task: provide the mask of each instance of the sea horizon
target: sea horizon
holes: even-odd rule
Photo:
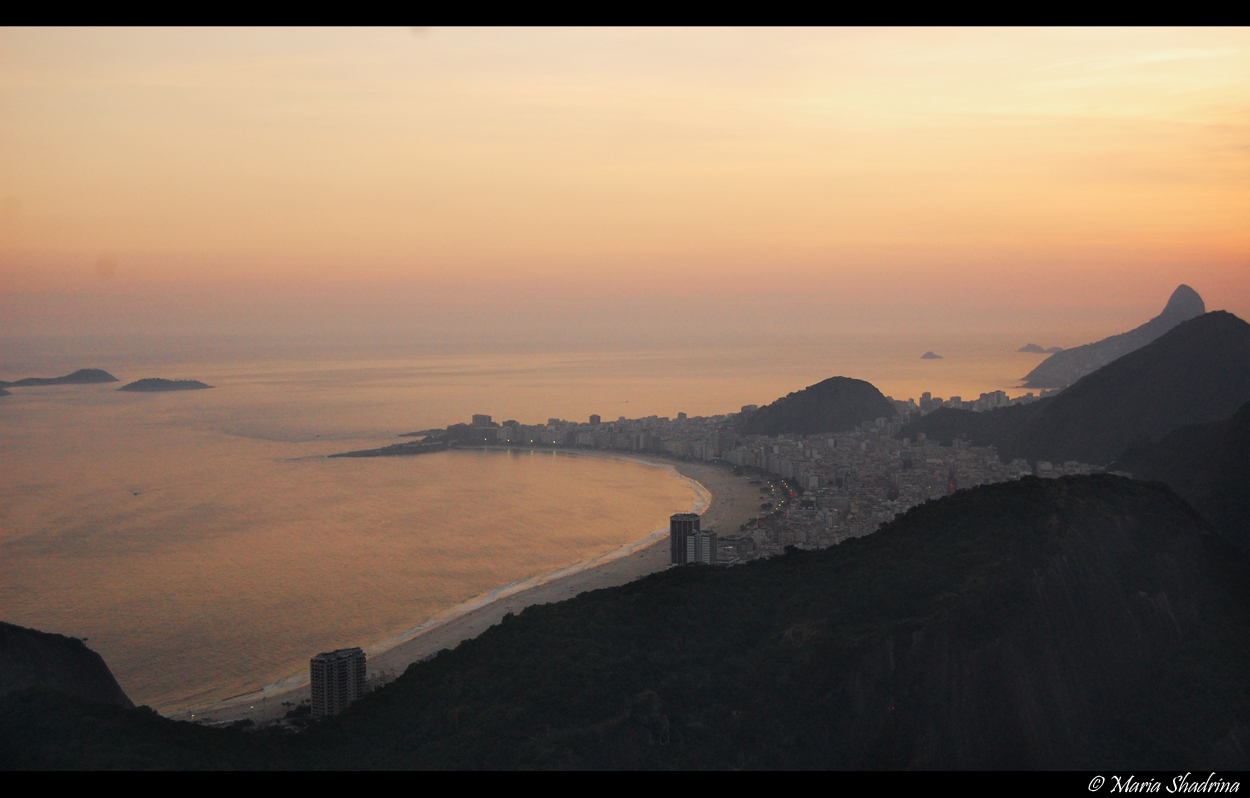
[[[146,574],[153,567],[135,554],[152,552],[171,525],[178,527],[179,564],[247,556],[232,550],[230,518],[250,517],[277,530],[289,522],[270,499],[280,491],[286,503],[312,501],[327,490],[341,495],[345,478],[359,493],[334,499],[336,519],[316,521],[321,533],[351,529],[355,512],[392,525],[414,510],[397,498],[416,475],[402,475],[411,458],[367,462],[322,459],[328,454],[395,443],[397,435],[461,421],[480,411],[533,424],[597,411],[606,418],[736,412],[739,404],[763,403],[842,371],[885,375],[897,391],[928,384],[998,389],[1040,358],[952,346],[948,360],[935,363],[902,356],[918,342],[899,341],[866,356],[848,347],[826,358],[828,375],[814,370],[808,350],[763,348],[727,363],[723,350],[665,352],[657,348],[583,353],[441,355],[365,360],[305,351],[301,357],[216,360],[167,353],[138,362],[118,355],[89,362],[56,362],[35,372],[44,377],[74,366],[106,368],[120,384],[23,388],[4,398],[0,454],[15,463],[0,514],[8,572],[0,609],[9,621],[81,637],[105,654],[129,694],[164,711],[180,710],[263,688],[291,676],[296,663],[335,643],[328,639],[280,645],[253,641],[263,665],[203,681],[182,677],[189,689],[147,687],[143,669],[164,673],[193,668],[194,657],[171,636],[128,634],[129,630],[170,620],[126,621],[124,608],[136,606],[140,591],[171,594],[169,615],[204,613],[205,591],[180,587],[172,576],[121,578],[99,564],[113,562]],[[444,598],[407,611],[393,610],[387,623],[338,643],[375,647],[508,585],[560,571],[644,539],[684,506],[648,504],[653,479],[624,490],[629,500],[602,515],[603,531],[587,535],[592,547],[521,563],[505,574],[467,579]],[[117,385],[144,377],[194,378],[215,386],[212,390],[148,396],[116,392]],[[512,493],[485,514],[528,528],[534,524],[532,498]],[[84,482],[94,487],[76,498],[38,489],[47,472],[95,474]],[[287,598],[279,591],[256,607],[234,604],[226,613],[246,619],[259,613],[300,623],[294,608],[278,609]],[[418,458],[424,482],[462,479],[434,468],[447,457]],[[246,491],[231,481],[238,457],[255,463]],[[306,483],[281,471],[328,468],[335,472]],[[394,555],[384,547],[364,556],[375,570]],[[266,553],[278,569],[294,567],[277,548]],[[375,469],[386,489],[350,474]],[[443,506],[441,525],[444,530],[456,524],[455,510]],[[652,521],[631,520],[626,504],[653,515]],[[229,641],[207,646],[224,662]],[[111,587],[93,594],[88,572]],[[51,581],[36,589],[30,580],[35,571]],[[620,470],[629,466],[604,462],[589,469]],[[159,646],[164,654],[134,650],[143,646]],[[380,587],[370,600],[389,601]],[[3,380],[33,375],[4,372]]]

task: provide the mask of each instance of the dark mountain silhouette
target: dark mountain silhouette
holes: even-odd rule
[[[1190,425],[1174,431],[1154,443],[1144,440],[1131,444],[1123,455],[1111,468],[1131,472],[1136,479],[1164,481],[1202,513],[1225,539],[1245,553],[1250,554],[1250,401],[1228,419],[1215,423]]]
[[[1029,343],[1017,350],[1018,352],[1027,353],[1045,353],[1046,349],[1033,343]]]
[[[10,393],[7,389],[0,387],[0,396],[5,396],[10,395]]]
[[[101,656],[87,647],[80,639],[48,633],[0,622],[0,696],[31,687],[49,688],[83,698],[128,708],[134,706],[117,683]]]
[[[914,437],[921,432],[944,443],[955,437],[965,438],[975,445],[995,445],[1003,459],[1074,461],[1103,465],[1119,458],[1129,444],[1143,438],[1155,440],[1185,425],[1225,420],[1250,398],[1250,325],[1232,314],[1218,310],[1184,322],[1155,341],[1099,369],[1057,395],[1028,405],[1015,406],[984,413],[942,408],[900,430],[899,437]]]
[[[916,507],[875,534],[821,551],[798,552],[733,568],[681,567],[556,604],[530,607],[455,649],[421,663],[337,716],[289,739],[196,727],[46,693],[19,693],[0,700],[0,768],[188,767],[738,769],[820,768],[1113,769],[1229,769],[1248,764],[1237,737],[1250,719],[1250,589],[1246,561],[1166,486],[1101,475],[985,485]]]
[[[894,407],[875,386],[865,381],[843,377],[833,377],[801,390],[790,394],[749,414],[742,422],[742,431],[746,434],[766,435],[831,433],[849,430],[864,421],[881,417],[892,418],[895,414]]]
[[[921,432],[929,439],[948,446],[956,438],[964,439],[974,446],[994,446],[998,448],[1000,458],[1007,462],[1021,455],[1013,445],[1016,437],[1032,417],[1046,404],[1054,400],[1052,396],[1027,405],[1014,405],[985,412],[947,408],[940,408],[904,426],[895,437],[916,440]]]
[[[1133,330],[1092,343],[1059,352],[1046,359],[1025,377],[1024,388],[1063,388],[1118,358],[1146,345],[1181,323],[1205,313],[1205,306],[1202,299],[1192,288],[1182,284],[1173,293],[1161,314]]]
[[[87,384],[117,382],[117,378],[102,369],[81,369],[67,375],[53,378],[26,378],[10,383],[0,382],[0,387],[25,387],[72,384]]]
[[[162,392],[206,389],[214,387],[199,381],[187,379],[179,379],[173,380],[157,378],[144,378],[128,384],[118,389],[119,391],[138,392]]]
[[[939,359],[943,359],[943,356],[937,354],[931,351],[926,351],[921,357],[921,359],[932,360]]]

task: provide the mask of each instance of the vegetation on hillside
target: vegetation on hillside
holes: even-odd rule
[[[1205,304],[1196,291],[1183,283],[1174,291],[1164,309],[1159,315],[1133,330],[1106,338],[1096,342],[1057,352],[1033,369],[1025,378],[1025,388],[1063,388],[1112,361],[1146,345],[1183,322],[1206,313]],[[1018,351],[1043,351],[1039,346],[1031,350],[1027,346]]]
[[[746,415],[742,421],[742,433],[773,436],[784,434],[816,434],[842,432],[877,418],[891,419],[895,414],[894,407],[875,386],[865,381],[843,377],[833,377],[779,399]]]
[[[681,567],[557,604],[533,607],[423,664],[334,717],[290,738],[206,729],[42,693],[16,694],[0,701],[0,765],[8,767],[122,767],[615,768],[994,767],[1197,768],[1212,764],[1223,739],[1250,718],[1247,563],[1165,486],[1099,476],[986,485],[917,507],[873,535],[820,551],[798,552],[733,568]]]
[[[965,437],[975,445],[995,445],[1003,459],[1075,461],[1104,465],[1120,457],[1128,445],[1145,438],[1153,441],[1185,425],[1225,420],[1250,398],[1250,325],[1229,312],[1215,311],[1184,322],[1151,343],[1104,366],[1056,396],[1028,405],[1009,407],[985,413],[947,409],[939,410],[905,427],[898,435],[915,438],[920,432],[945,442],[951,437]]]
[[[1136,479],[1164,481],[1203,514],[1226,540],[1245,553],[1250,553],[1250,402],[1246,402],[1230,419],[1209,424],[1190,425],[1176,430],[1155,443],[1144,439],[1133,443],[1112,468],[1131,472]]]

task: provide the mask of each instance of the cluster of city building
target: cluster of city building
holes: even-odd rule
[[[739,558],[777,554],[787,547],[821,548],[870,533],[917,504],[953,493],[957,489],[1017,479],[1028,474],[1052,478],[1068,474],[1088,474],[1100,470],[1087,464],[1038,462],[1035,467],[1020,458],[1004,464],[993,447],[973,447],[958,439],[946,447],[921,435],[915,440],[895,437],[902,423],[879,418],[847,433],[816,436],[749,437],[723,455],[723,460],[760,476],[761,513],[741,528],[736,543]]]
[[[759,409],[753,405],[743,406],[741,413],[704,417],[651,417],[604,422],[595,414],[585,424],[553,418],[543,425],[524,425],[512,420],[496,423],[487,415],[473,415],[471,424],[448,427],[447,437],[462,444],[589,448],[662,454],[681,459],[723,462],[760,487],[760,512],[737,530],[699,530],[698,517],[674,516],[670,532],[671,561],[675,566],[694,563],[725,564],[780,553],[787,547],[821,548],[870,533],[914,505],[969,487],[1035,475],[1045,477],[1092,473],[1100,469],[1082,463],[1002,462],[993,447],[973,447],[958,438],[945,447],[921,434],[914,440],[896,436],[908,422],[942,407],[985,411],[1043,398],[1031,393],[1010,400],[1004,391],[993,391],[969,403],[956,396],[946,400],[924,393],[919,401],[890,399],[899,415],[863,422],[858,428],[837,434],[760,436],[738,434],[740,417]]]
[[[901,414],[918,411],[922,415],[942,407],[983,412],[1009,406],[1032,403],[1053,394],[1058,393],[1060,389],[1042,390],[1039,395],[1029,392],[1011,400],[1004,391],[999,390],[981,394],[978,399],[964,402],[960,396],[953,396],[946,400],[939,397],[932,397],[929,392],[923,393],[919,402],[909,399],[905,402],[895,401],[896,407]]]
[[[1055,463],[1040,461],[1032,466],[1020,458],[1004,464],[993,447],[973,447],[958,439],[946,447],[919,434],[915,440],[896,437],[906,422],[942,407],[983,411],[1041,399],[1030,393],[1012,400],[997,390],[968,403],[956,396],[946,400],[924,393],[919,402],[891,400],[899,415],[863,422],[858,428],[837,434],[762,436],[737,434],[739,419],[759,408],[747,404],[740,413],[705,417],[651,417],[604,422],[595,414],[584,424],[552,418],[544,425],[524,425],[512,420],[496,424],[489,415],[473,415],[470,424],[452,425],[444,435],[459,444],[594,448],[666,454],[675,458],[724,463],[760,489],[760,512],[729,534],[701,529],[701,517],[691,512],[670,517],[670,565],[726,565],[783,552],[787,547],[822,548],[870,533],[913,506],[965,488],[1033,475],[1045,477],[1093,473],[1101,469],[1077,462]],[[312,717],[317,718],[337,714],[372,687],[366,680],[366,656],[359,647],[320,653],[310,661]]]

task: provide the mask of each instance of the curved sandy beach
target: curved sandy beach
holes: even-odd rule
[[[410,665],[474,637],[501,620],[506,613],[518,613],[527,606],[557,602],[590,590],[621,585],[669,566],[668,546],[656,544],[667,539],[668,529],[659,529],[640,539],[595,558],[491,590],[390,639],[367,646],[369,679],[398,676]],[[702,514],[702,527],[730,534],[758,512],[759,490],[743,477],[734,477],[730,467],[700,463],[675,461],[643,455],[597,451],[562,450],[565,454],[626,460],[664,468],[690,483],[695,495],[692,511]],[[290,708],[283,703],[299,703],[309,697],[308,675],[306,671],[271,684],[259,690],[168,716],[175,719],[217,723],[249,718],[258,722],[280,717]]]

